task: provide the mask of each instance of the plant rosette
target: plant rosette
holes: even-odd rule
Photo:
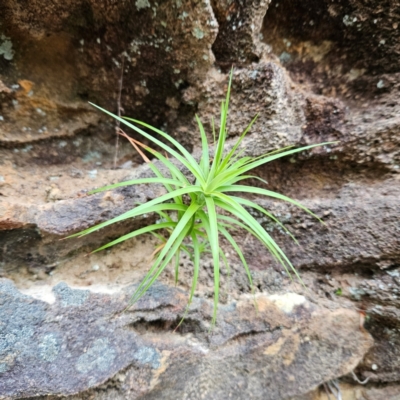
[[[255,168],[277,159],[319,146],[329,145],[337,142],[329,142],[311,145],[299,148],[286,147],[256,157],[242,156],[244,149],[238,148],[256,120],[257,115],[249,124],[229,151],[224,151],[227,137],[227,121],[233,70],[230,75],[226,99],[222,101],[219,132],[217,140],[214,124],[212,130],[215,146],[214,156],[211,160],[209,149],[210,145],[204,128],[198,116],[196,118],[201,137],[202,155],[200,162],[176,140],[166,133],[150,125],[135,119],[118,116],[93,104],[97,108],[138,133],[162,149],[190,172],[186,175],[166,156],[121,132],[132,144],[148,164],[156,177],[146,178],[122,182],[97,189],[90,192],[92,194],[124,186],[144,184],[163,184],[167,193],[109,220],[74,234],[68,237],[81,237],[115,223],[145,214],[156,213],[161,218],[157,223],[136,230],[108,243],[92,252],[97,252],[142,234],[151,233],[163,242],[153,254],[154,260],[149,270],[129,301],[128,308],[139,300],[153,284],[173,258],[175,262],[175,281],[178,282],[180,256],[182,252],[187,253],[193,262],[194,269],[192,283],[188,301],[189,308],[198,282],[201,255],[205,252],[212,253],[214,280],[214,306],[211,326],[215,325],[219,297],[221,260],[228,266],[227,260],[220,247],[220,238],[224,237],[237,254],[243,265],[251,287],[253,286],[250,269],[239,245],[230,232],[239,229],[245,230],[261,242],[277,262],[282,265],[289,276],[293,274],[301,281],[300,276],[284,252],[247,209],[251,208],[260,212],[284,229],[292,238],[296,240],[277,218],[264,208],[247,198],[238,196],[236,193],[255,194],[289,202],[320,220],[316,215],[296,200],[270,190],[239,184],[245,180],[251,178],[261,179],[247,173]],[[156,165],[147,158],[140,148],[148,152],[162,163],[169,172],[169,176],[165,176]],[[158,140],[139,127],[146,128],[160,135],[167,143]]]

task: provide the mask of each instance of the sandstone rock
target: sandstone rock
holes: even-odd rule
[[[399,226],[398,216],[400,211],[398,199],[400,194],[397,179],[388,180],[383,184],[372,185],[368,187],[351,184],[344,185],[338,189],[333,198],[325,198],[321,197],[302,201],[305,205],[324,220],[325,225],[296,207],[285,203],[275,204],[266,198],[258,198],[257,202],[268,209],[274,210],[275,214],[281,217],[288,228],[299,241],[300,247],[287,237],[283,230],[268,221],[260,215],[256,214],[260,222],[276,237],[286,238],[280,241],[286,253],[296,267],[316,268],[327,271],[339,266],[344,269],[356,266],[377,269],[384,264],[388,268],[396,266],[399,261],[398,251],[400,244],[397,233]],[[261,260],[263,248],[256,252],[252,249],[254,257]]]
[[[26,269],[45,285],[54,265],[84,253],[149,220],[137,219],[76,241],[58,241],[64,236],[124,212],[136,203],[159,196],[163,189],[151,187],[130,188],[88,197],[77,197],[77,192],[107,183],[104,173],[116,165],[138,165],[142,161],[121,144],[115,149],[115,125],[86,104],[88,100],[115,112],[121,103],[121,112],[165,129],[198,155],[199,135],[193,116],[198,112],[210,134],[211,117],[217,117],[231,66],[235,66],[228,132],[234,139],[258,112],[258,120],[243,145],[246,154],[255,156],[280,147],[330,141],[340,142],[259,168],[255,173],[268,181],[269,188],[301,200],[326,222],[325,227],[292,206],[257,198],[253,199],[272,210],[296,236],[303,248],[296,247],[276,226],[255,215],[286,252],[306,282],[313,303],[303,303],[295,296],[285,307],[298,303],[288,315],[276,308],[283,300],[262,297],[268,305],[260,322],[243,299],[234,306],[231,300],[250,290],[233,258],[233,287],[221,301],[219,326],[208,336],[211,269],[205,260],[199,295],[180,333],[171,334],[185,303],[183,293],[158,285],[131,314],[118,314],[127,300],[123,297],[97,294],[56,286],[56,302],[51,305],[19,293],[10,283],[2,283],[3,319],[8,333],[0,338],[0,380],[8,376],[7,396],[69,395],[70,399],[155,398],[162,393],[174,399],[179,388],[191,399],[200,393],[209,398],[223,398],[233,390],[236,398],[325,398],[317,391],[305,394],[321,383],[344,375],[357,366],[358,377],[371,379],[366,387],[340,385],[349,398],[397,398],[399,379],[399,242],[398,238],[400,141],[398,52],[400,48],[398,2],[350,0],[346,2],[290,0],[203,1],[156,1],[104,2],[72,0],[65,2],[2,0],[0,7],[0,172],[0,275],[14,277],[20,286]],[[275,267],[266,251],[238,231],[260,292],[304,291],[288,281]],[[369,342],[357,321],[360,315],[344,310],[356,308],[366,313],[364,322],[375,342],[362,361]],[[180,281],[185,288],[190,280],[190,267],[185,269]],[[46,187],[56,187],[46,203]],[[328,364],[326,354],[331,351],[335,365]],[[62,184],[73,178],[74,191]],[[131,175],[149,174],[145,166]],[[114,174],[110,181],[120,180],[127,174]],[[61,370],[66,371],[66,380],[56,374]],[[328,332],[329,324],[335,327],[335,336]],[[16,313],[14,322],[7,313]],[[105,272],[102,264],[96,274]]]
[[[134,397],[174,399],[178,397],[218,399],[231,393],[236,398],[258,398],[283,399],[308,392],[323,382],[348,373],[355,368],[372,343],[370,336],[360,327],[358,313],[342,309],[332,311],[317,307],[301,296],[292,294],[270,297],[263,295],[257,297],[259,312],[255,311],[251,297],[221,308],[217,328],[209,332],[213,304],[200,299],[195,300],[181,328],[176,332],[171,332],[184,312],[187,294],[158,284],[127,313],[122,313],[127,297],[95,294],[85,290],[73,289],[62,283],[54,287],[55,303],[49,304],[22,294],[7,280],[1,280],[1,350],[0,398],[18,398],[42,395],[71,395],[97,386],[119,373],[130,378],[121,378],[122,390]],[[130,366],[129,373],[124,372]]]
[[[213,9],[219,25],[218,34],[213,46],[213,50],[219,62],[229,68],[234,60],[240,63],[248,63],[252,61],[258,61],[266,50],[266,46],[260,39],[260,32],[266,12],[271,0],[261,0],[249,1],[245,3],[234,3],[224,0],[214,2]]]
[[[85,104],[88,99],[107,108],[112,104],[116,106],[119,93],[119,82],[122,72],[124,83],[121,102],[126,113],[145,119],[154,118],[162,123],[168,110],[165,99],[175,97],[180,98],[180,90],[191,80],[203,75],[215,59],[210,48],[215,39],[218,25],[209,2],[172,1],[151,4],[147,1],[128,2],[117,6],[113,4],[99,4],[95,0],[88,3],[75,0],[66,5],[62,1],[45,4],[39,1],[32,1],[22,9],[15,0],[7,0],[0,5],[2,24],[1,33],[10,38],[14,55],[7,63],[7,76],[1,77],[7,87],[15,86],[15,92],[3,100],[5,129],[1,131],[0,140],[5,143],[33,141],[59,135],[72,134],[98,121],[99,114]],[[161,95],[157,102],[151,93],[156,92]],[[75,119],[83,123],[72,128]],[[13,80],[18,70],[19,82]]]
[[[340,392],[343,399],[350,400],[372,399],[377,400],[397,400],[399,392],[400,393],[398,385],[393,385],[382,387],[368,385],[366,386],[360,385],[356,386],[348,384],[340,384]],[[328,394],[325,389],[321,389],[312,392],[305,396],[296,397],[290,400],[329,400],[328,395],[332,398],[334,394],[328,392]]]
[[[42,204],[38,207],[24,207],[18,204],[2,204],[3,215],[0,224],[0,241],[2,245],[2,250],[0,254],[0,265],[5,266],[9,270],[28,263],[39,264],[51,264],[67,256],[71,252],[88,245],[86,241],[78,240],[59,241],[72,233],[118,215],[132,208],[132,203],[143,202],[148,198],[153,198],[159,194],[160,188],[140,187],[129,187],[117,192],[105,192],[98,195],[83,197],[71,200],[64,200],[53,203]],[[108,234],[117,236],[139,224],[143,224],[145,219],[129,220],[124,223],[115,226],[114,232],[109,230]],[[104,238],[102,234],[96,238],[96,234],[88,240],[93,250]],[[17,253],[12,252],[10,245],[19,243],[18,247],[14,247]]]

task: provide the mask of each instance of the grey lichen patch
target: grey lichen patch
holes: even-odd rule
[[[138,351],[134,354],[134,359],[138,361],[139,363],[144,364],[150,364],[153,369],[156,369],[160,367],[160,354],[153,348],[145,346],[141,347],[140,347]]]
[[[79,306],[83,304],[87,300],[89,296],[89,291],[87,290],[71,289],[65,282],[61,282],[53,288],[53,291],[63,307],[75,306]]]
[[[11,281],[5,279],[0,281],[0,372],[4,373],[12,369],[16,359],[22,355],[26,355],[31,356],[32,354],[30,347],[34,333],[33,327],[35,323],[39,323],[43,320],[45,313],[43,304],[36,302],[31,302],[28,297],[19,292]]]
[[[194,27],[192,31],[192,35],[198,39],[200,40],[204,38],[204,32],[199,28],[198,27]]]
[[[9,364],[5,362],[1,362],[0,365],[0,374],[6,372],[10,369],[10,365]]]
[[[279,57],[280,61],[283,63],[287,63],[291,61],[292,57],[288,52],[284,51],[283,51]]]
[[[0,374],[9,370],[15,358],[16,354],[15,350],[15,346],[18,341],[17,335],[13,333],[6,333],[0,335],[0,358],[2,362],[0,364]]]
[[[80,356],[76,364],[76,369],[81,373],[86,373],[97,370],[103,372],[108,370],[111,366],[115,358],[115,353],[114,348],[110,347],[108,338],[101,338],[96,340],[95,340],[91,347],[88,350],[88,351]]]
[[[24,298],[28,297],[19,292],[12,281],[7,279],[2,279],[4,280],[0,280],[0,295],[4,296],[8,295],[17,298]]]
[[[0,356],[4,356],[5,353],[9,350],[11,346],[13,346],[17,340],[17,336],[13,333],[5,333],[0,335]]]
[[[3,55],[4,59],[10,61],[13,59],[14,55],[14,51],[12,48],[12,43],[9,37],[7,37],[3,34],[1,34],[0,37],[0,55]]]
[[[49,333],[44,336],[42,340],[38,345],[39,353],[40,358],[45,361],[50,362],[54,361],[57,357],[60,351],[60,344],[58,339],[56,335],[52,333]]]
[[[136,0],[135,4],[138,11],[139,10],[146,8],[150,8],[150,4],[148,0]]]
[[[33,329],[26,327],[22,327],[22,329],[13,329],[7,330],[7,328],[13,328],[10,323],[0,335],[0,373],[4,373],[10,370],[19,354],[24,351],[29,344],[31,340],[33,333]],[[0,327],[2,322],[0,321]]]

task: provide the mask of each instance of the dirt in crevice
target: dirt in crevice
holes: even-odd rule
[[[49,140],[15,146],[11,148],[0,148],[0,200],[26,205],[57,201],[75,197],[80,193],[109,184],[120,181],[131,173],[132,168],[141,164],[143,160],[122,137],[119,142],[117,161],[117,169],[113,169],[115,150],[115,135],[111,135],[114,128],[110,127],[102,131],[101,128],[95,132],[86,131],[71,137],[54,138]]]
[[[142,318],[133,323],[129,327],[139,334],[143,336],[150,337],[157,337],[160,333],[164,334],[172,331],[181,335],[191,334],[195,334],[198,340],[200,335],[204,340],[207,336],[204,333],[204,327],[201,326],[201,321],[187,317],[181,322],[181,317],[177,318],[172,320],[157,319],[153,320],[147,320]]]
[[[36,268],[24,267],[10,272],[7,277],[13,280],[17,286],[22,292],[49,302],[54,302],[53,288],[58,282],[64,282],[73,287],[89,289],[94,292],[118,293],[128,286],[138,282],[143,276],[151,264],[151,255],[155,247],[155,242],[148,236],[129,241],[112,249],[89,255],[82,254],[53,264],[51,268],[47,270],[42,266]]]
[[[122,293],[128,286],[140,282],[148,271],[153,261],[152,254],[160,242],[148,234],[96,253],[87,255],[81,253],[70,258],[55,263],[50,266],[42,265],[28,266],[9,271],[4,277],[12,279],[20,290],[24,293],[51,303],[55,300],[51,290],[58,282],[64,282],[73,287],[89,289],[94,292],[115,293]],[[229,274],[225,265],[221,263],[220,270],[220,303],[225,304],[238,298],[243,294],[251,294],[251,289],[246,272],[239,259],[232,249],[222,240],[220,245],[226,256],[230,266]],[[260,268],[259,264],[250,266],[256,291],[273,293],[280,290],[285,280],[290,281],[282,272],[279,267],[270,263]],[[195,295],[210,299],[214,297],[214,270],[212,260],[208,254],[202,254],[198,283]],[[192,284],[193,274],[193,263],[185,253],[181,258],[179,270],[179,278],[177,286],[189,293]],[[175,287],[175,264],[171,262],[157,280]],[[245,257],[250,257],[245,250]],[[248,246],[244,243],[244,250]]]

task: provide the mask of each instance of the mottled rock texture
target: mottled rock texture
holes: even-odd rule
[[[4,280],[0,283],[2,325],[0,398],[15,398],[50,394],[67,395],[79,392],[102,383],[129,366],[129,381],[141,381],[138,388],[125,386],[125,390],[131,397],[175,399],[179,398],[198,399],[203,398],[218,399],[223,397],[280,399],[307,392],[325,381],[350,372],[355,368],[372,343],[370,336],[359,324],[359,317],[356,312],[343,309],[332,311],[321,309],[310,303],[302,296],[291,293],[269,296],[261,295],[257,297],[259,308],[257,316],[251,297],[221,308],[219,327],[208,334],[212,305],[204,300],[196,299],[185,322],[175,335],[168,333],[167,327],[178,322],[185,308],[186,297],[182,292],[157,285],[128,313],[123,314],[125,296],[95,295],[86,290],[72,289],[62,282],[53,289],[56,299],[55,303],[50,305],[21,294],[10,281]],[[195,329],[196,337],[188,333]],[[150,334],[152,326],[157,328]]]
[[[351,398],[396,399],[400,391],[400,94],[400,2],[396,0],[344,0],[210,0],[38,1],[1,0],[0,4],[0,276],[16,281],[22,292],[9,280],[1,280],[0,307],[0,397],[19,398],[66,395],[71,399],[177,398],[182,391],[187,398],[231,398],[300,399],[323,399],[317,386],[355,371],[361,379],[370,378],[366,386],[355,386],[350,374],[342,389]],[[107,253],[86,270],[75,273],[73,264],[85,263],[83,254],[133,228],[148,223],[152,216],[127,222],[79,240],[59,241],[65,236],[119,214],[139,203],[159,196],[164,189],[149,185],[86,196],[86,190],[136,176],[147,176],[150,170],[122,139],[116,144],[114,123],[93,109],[88,101],[123,114],[142,119],[171,133],[199,158],[199,137],[194,114],[199,114],[211,138],[212,117],[217,119],[231,66],[234,70],[229,124],[230,145],[257,113],[259,118],[243,145],[244,153],[256,156],[279,147],[333,141],[338,143],[275,162],[254,171],[273,189],[302,201],[326,223],[322,225],[296,208],[264,198],[253,199],[272,210],[298,238],[299,248],[276,225],[254,214],[276,239],[299,270],[308,290],[289,282],[264,250],[242,232],[236,232],[253,272],[261,307],[257,316],[242,294],[250,291],[239,262],[232,257],[232,284],[224,275],[219,322],[214,332],[208,335],[212,269],[209,259],[204,261],[196,301],[180,331],[172,332],[183,312],[192,273],[187,260],[180,281],[182,291],[170,288],[168,277],[129,313],[121,313],[131,291],[124,282],[115,294],[95,293],[96,278],[80,280],[88,286],[77,290],[57,281],[60,275],[71,284],[85,276],[103,275],[101,293],[108,278],[123,273],[123,259],[134,272],[127,281],[136,285],[145,270],[135,264],[145,245],[135,242]],[[307,298],[286,314],[272,300],[271,293],[289,297],[295,292]],[[29,295],[31,289],[49,294],[52,304]],[[372,347],[364,326],[374,339]]]

